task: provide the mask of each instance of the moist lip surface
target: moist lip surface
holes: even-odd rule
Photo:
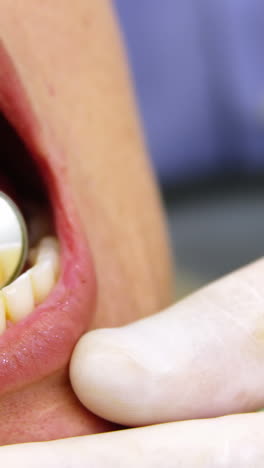
[[[71,201],[70,195],[67,191],[67,186],[64,182],[62,168],[55,163],[60,160],[51,153],[44,153],[38,142],[38,136],[40,129],[31,109],[25,93],[10,59],[4,48],[0,42],[0,111],[15,130],[24,143],[30,155],[36,162],[45,185],[52,208],[56,231],[61,247],[60,267],[61,271],[59,281],[46,301],[37,307],[34,312],[25,319],[7,330],[0,338],[0,396],[10,392],[19,390],[52,374],[63,368],[69,360],[73,348],[80,335],[88,329],[95,304],[95,277],[89,250],[78,219]]]

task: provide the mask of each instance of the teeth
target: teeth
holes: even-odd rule
[[[52,289],[55,283],[56,276],[54,267],[52,259],[45,259],[44,261],[40,262],[34,267],[31,270],[31,277],[32,281],[33,291],[36,305],[37,304],[41,303],[48,295]]]
[[[37,248],[30,252],[29,261],[35,264],[34,266],[21,275],[9,285],[3,288],[0,292],[0,335],[6,330],[6,318],[15,323],[28,316],[33,311],[35,306],[45,300],[55,285],[59,271],[59,251],[58,242],[55,238],[47,237],[42,240]]]
[[[57,276],[59,271],[59,247],[57,239],[56,239],[52,237],[46,237],[40,242],[38,251],[37,256],[37,263],[40,263],[45,262],[48,260],[53,265],[54,271],[55,276]]]
[[[20,256],[20,245],[15,243],[10,243],[9,245],[5,244],[2,249],[1,247],[0,250],[0,260],[1,270],[0,274],[1,282],[0,284],[5,284],[7,280],[12,274],[15,270],[17,263],[17,261]]]
[[[3,284],[5,284],[6,277],[4,269],[2,264],[1,263],[0,261],[0,285]]]
[[[25,317],[34,310],[34,300],[31,281],[30,275],[29,271],[20,276],[13,282],[7,286],[3,290],[3,294],[6,302],[7,308],[7,318],[13,322],[17,322]]]

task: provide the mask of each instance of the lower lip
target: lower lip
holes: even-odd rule
[[[40,380],[64,367],[69,360],[74,346],[79,337],[88,329],[95,306],[96,286],[94,270],[87,242],[73,208],[65,186],[59,176],[55,176],[53,168],[46,162],[54,159],[51,154],[46,157],[40,157],[44,176],[48,184],[56,223],[57,233],[61,247],[61,275],[58,283],[49,297],[44,303],[37,307],[33,313],[24,320],[7,330],[0,338],[0,396],[8,392],[13,391]],[[36,155],[36,126],[24,92],[18,80],[10,59],[0,45],[0,63],[1,67],[0,84],[0,107],[8,118],[14,125],[28,146],[33,149],[32,153]]]

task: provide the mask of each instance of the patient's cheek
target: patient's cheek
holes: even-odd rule
[[[97,417],[85,409],[79,402],[72,391],[66,374],[65,372],[50,377],[41,382],[2,398],[0,402],[1,411],[0,422],[0,445],[3,445],[33,441],[40,441],[96,433],[113,430],[117,427]]]

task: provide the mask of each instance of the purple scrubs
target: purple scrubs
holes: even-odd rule
[[[235,170],[253,172],[264,168],[264,0],[114,0],[120,19],[128,49],[147,138],[154,163],[163,181],[181,180],[214,172]]]

